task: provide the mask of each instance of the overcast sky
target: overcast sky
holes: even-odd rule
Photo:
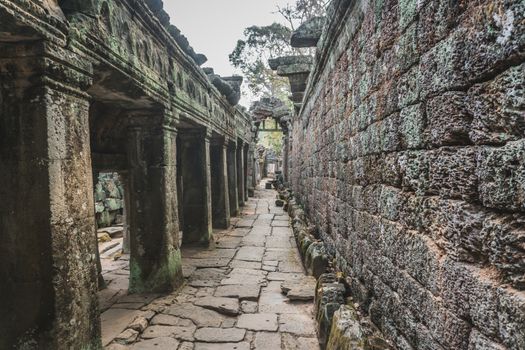
[[[288,0],[164,0],[164,7],[171,17],[171,23],[177,26],[188,39],[196,52],[205,54],[209,61],[202,66],[214,68],[216,73],[222,76],[232,75],[235,71],[229,62],[228,57],[235,47],[237,40],[241,38],[244,29],[252,25],[268,25],[276,21],[283,22],[282,17],[275,13],[278,5],[282,6],[295,1]]]

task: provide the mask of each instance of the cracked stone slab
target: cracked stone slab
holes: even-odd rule
[[[291,333],[300,336],[308,336],[316,333],[316,325],[313,319],[309,315],[303,314],[282,314],[279,318],[279,331],[282,332]]]
[[[197,329],[195,325],[187,326],[186,327],[180,326],[168,326],[154,325],[156,326],[151,326],[146,329],[141,336],[144,339],[151,339],[165,337],[172,337],[180,340],[193,341],[194,339],[193,335]]]
[[[231,285],[224,285],[217,287],[215,292],[215,296],[220,297],[230,297],[237,298],[241,300],[257,300],[259,296],[261,287],[259,284],[239,284],[235,285],[233,284]]]
[[[170,350],[177,349],[180,343],[176,339],[168,337],[162,337],[160,338],[145,340],[134,344],[128,349],[133,350]]]
[[[184,258],[199,259],[212,259],[227,258],[232,259],[236,252],[236,249],[211,249],[207,250],[191,248],[192,249],[187,248],[183,250]]]
[[[281,281],[300,280],[303,276],[304,278],[304,274],[300,273],[292,273],[274,272],[270,272],[267,277],[269,281]]]
[[[193,322],[191,320],[178,317],[170,315],[160,314],[158,314],[152,319],[151,324],[152,325],[178,326],[188,327],[193,325]]]
[[[246,342],[232,343],[215,343],[217,344],[209,343],[200,343],[200,342],[195,344],[194,350],[250,350],[250,343]]]
[[[251,261],[237,260],[233,260],[230,264],[229,266],[233,268],[255,269],[261,269],[262,265],[262,263],[260,262]]]
[[[277,349],[281,349],[281,334],[276,332],[257,332],[255,335],[254,345],[256,350]]]
[[[246,313],[244,314],[251,313],[257,313],[258,311],[258,303],[254,301],[251,301],[245,300],[241,302],[241,307],[242,313]]]
[[[213,310],[225,315],[235,315],[239,314],[239,303],[238,299],[233,298],[219,297],[208,296],[203,298],[198,299],[193,303],[197,306],[200,306],[204,308]]]
[[[174,305],[166,310],[168,314],[179,317],[192,320],[197,326],[202,327],[220,327],[220,326],[224,319],[224,316],[217,312],[193,305],[194,304],[182,304]]]
[[[256,314],[244,314],[240,315],[237,324],[237,328],[245,328],[250,330],[259,331],[277,331],[278,327],[277,318],[277,314],[271,313],[258,313]]]
[[[261,247],[252,247],[244,246],[240,248],[239,249],[235,257],[238,260],[252,261],[256,261],[258,262],[262,261],[265,250],[265,248]]]
[[[243,340],[246,333],[246,329],[232,328],[215,328],[205,327],[197,330],[194,335],[196,340],[199,341],[211,343],[239,342]]]
[[[229,263],[232,260],[229,258],[221,258],[215,259],[209,258],[205,259],[183,258],[182,260],[182,264],[192,266],[198,268],[202,268],[223,267],[227,267]]]

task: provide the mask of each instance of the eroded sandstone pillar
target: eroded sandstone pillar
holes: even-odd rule
[[[236,155],[237,159],[237,176],[238,198],[239,206],[244,206],[245,198],[245,180],[244,182],[245,177],[244,166],[245,162],[244,157],[244,143],[240,139],[237,143]]]
[[[227,156],[228,149],[224,138],[212,140],[210,151],[211,159],[211,178],[212,204],[213,226],[219,228],[228,228],[230,225],[230,214],[229,191],[228,179]]]
[[[249,197],[248,189],[249,187],[249,160],[248,155],[249,145],[246,143],[244,143],[243,152],[242,157],[243,155],[243,178],[244,198],[244,202],[247,202]]]
[[[27,44],[0,44],[0,183],[0,327],[0,349],[100,349],[100,329],[97,293],[96,245],[93,188],[89,134],[89,96],[84,93],[91,81],[89,64],[73,54],[47,44],[32,41]],[[63,62],[76,62],[70,65]]]
[[[198,245],[208,245],[212,240],[212,217],[211,196],[210,151],[210,135],[204,130],[184,130],[180,131],[181,157],[182,187],[183,188],[182,203],[183,220],[184,224],[183,231],[183,244]]]
[[[228,148],[228,154],[227,158],[228,168],[229,193],[230,211],[230,216],[236,216],[239,212],[239,198],[238,194],[237,171],[237,143],[234,141],[229,143]]]
[[[142,117],[141,122],[130,127],[128,134],[129,192],[129,214],[128,218],[130,230],[130,279],[129,292],[134,293],[171,291],[182,284],[182,274],[180,250],[178,246],[178,227],[176,169],[176,131],[164,117],[161,123],[151,122],[149,117]]]

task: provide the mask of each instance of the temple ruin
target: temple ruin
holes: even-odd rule
[[[305,349],[524,350],[525,344],[525,2],[521,0],[331,0],[326,18],[316,17],[295,30],[290,46],[315,50],[315,55],[277,57],[268,63],[278,76],[289,78],[291,106],[274,97],[263,98],[248,109],[240,106],[242,76],[222,77],[204,66],[206,56],[196,52],[166,13],[160,0],[0,0],[0,283],[0,349],[88,350],[103,349]],[[124,215],[128,260],[125,264],[126,293],[104,307],[100,294],[106,284],[97,243],[97,227],[105,220],[111,224]],[[258,135],[271,123],[283,136],[283,154],[274,179],[266,179],[268,151],[256,148]],[[121,189],[109,203],[96,187],[102,173],[117,177]]]

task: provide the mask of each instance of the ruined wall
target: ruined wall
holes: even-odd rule
[[[94,191],[96,219],[98,228],[108,227],[114,224],[122,223],[124,212],[124,187],[119,178],[118,173],[100,173],[97,180]]]
[[[525,3],[521,1],[378,0],[374,1],[334,1],[300,115],[295,117],[292,136],[291,182],[294,190],[342,270],[348,277],[355,299],[389,340],[402,349],[525,349],[525,105],[524,96],[525,74]]]

